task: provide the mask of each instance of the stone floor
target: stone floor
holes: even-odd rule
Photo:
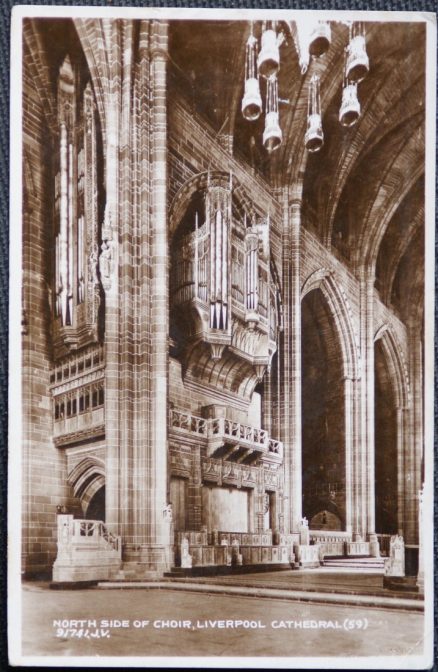
[[[219,585],[234,585],[252,587],[274,588],[290,590],[301,590],[315,592],[341,593],[346,594],[395,597],[394,591],[383,587],[383,573],[356,571],[341,572],[334,569],[321,568],[317,570],[286,570],[275,572],[270,572],[211,577],[196,577],[196,583]],[[416,592],[405,591],[396,594],[411,599],[419,600],[423,597]],[[177,581],[194,581],[189,579],[177,579]]]
[[[197,656],[253,656],[257,657],[272,656],[335,656],[404,655],[422,654],[423,618],[422,613],[363,607],[296,602],[275,599],[177,591],[171,590],[98,589],[57,591],[49,590],[48,584],[26,583],[23,590],[23,656],[169,656],[174,657]],[[127,621],[126,627],[102,626],[101,619]],[[89,619],[97,623],[75,624],[71,620]],[[58,619],[62,624],[53,624]]]

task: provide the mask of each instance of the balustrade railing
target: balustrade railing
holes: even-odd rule
[[[112,534],[106,527],[103,521],[77,519],[73,519],[73,529],[72,540],[76,541],[85,537],[98,542],[102,540],[107,546],[116,551],[120,551],[120,538]]]
[[[120,566],[122,554],[122,547],[121,538],[111,533],[102,521],[96,520],[76,519],[70,514],[58,514],[57,519],[57,555],[53,568],[53,582],[91,581],[108,579],[112,571],[117,571]]]
[[[224,418],[217,418],[205,419],[191,414],[187,412],[171,409],[169,418],[170,428],[196,434],[210,440],[223,440],[227,443],[241,444],[244,447],[251,447],[259,449],[263,452],[281,457],[283,456],[283,445],[281,441],[270,438],[268,432],[264,429],[254,427]]]
[[[98,547],[102,550],[114,551],[121,554],[121,538],[111,533],[103,522],[98,520],[76,519],[71,515],[58,515],[58,550],[73,545],[82,547],[87,546]]]
[[[207,436],[207,420],[189,413],[172,409],[171,408],[170,417],[170,424],[171,428],[179,429],[204,436]]]
[[[283,444],[281,441],[274,439],[270,438],[269,440],[268,449],[270,453],[276,454],[280,456],[281,457],[283,457]]]

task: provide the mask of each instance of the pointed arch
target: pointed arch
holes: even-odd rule
[[[355,380],[360,378],[361,372],[361,363],[359,351],[359,339],[354,329],[353,324],[352,311],[345,293],[336,280],[334,272],[330,269],[325,268],[321,268],[311,274],[304,283],[301,290],[301,300],[310,292],[315,289],[321,290],[333,316],[335,328],[337,332],[341,346],[343,359],[344,373],[344,377]]]
[[[86,515],[89,504],[93,497],[101,488],[105,486],[105,466],[103,461],[95,457],[87,456],[79,462],[75,466],[71,471],[67,480],[68,484],[72,487],[74,495],[80,500],[84,515]]]
[[[104,33],[101,19],[87,19],[75,18],[74,25],[88,65],[100,120],[103,140],[103,148],[105,153],[106,143],[106,102],[105,91],[109,91],[109,86],[110,68],[108,60],[108,55],[105,45]]]
[[[405,409],[410,406],[411,398],[409,376],[407,366],[404,357],[402,348],[390,324],[384,323],[377,331],[374,337],[374,344],[380,341],[385,357],[388,368],[389,376],[393,390],[397,408],[401,409]]]

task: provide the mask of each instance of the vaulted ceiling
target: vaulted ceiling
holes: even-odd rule
[[[234,151],[274,187],[288,186],[303,196],[303,225],[311,230],[356,273],[364,269],[376,276],[376,287],[385,303],[394,307],[403,319],[409,319],[408,297],[422,295],[424,268],[424,213],[425,27],[423,23],[366,23],[367,52],[370,60],[370,73],[357,88],[363,112],[357,124],[351,128],[342,128],[338,118],[342,92],[342,75],[345,47],[348,41],[348,27],[342,23],[331,22],[332,39],[329,51],[322,57],[312,61],[306,75],[301,75],[295,48],[290,33],[280,50],[279,97],[287,102],[280,105],[280,123],[283,133],[283,142],[279,149],[270,154],[262,147],[263,117],[252,123],[242,117],[240,106],[243,90],[245,45],[250,29],[248,22],[205,22],[179,21],[170,25],[170,54],[174,78],[180,83],[195,110],[207,120],[215,132],[230,133],[234,139]],[[322,114],[325,141],[322,150],[312,155],[304,149],[307,114],[308,85],[313,72],[320,76]]]
[[[303,195],[303,225],[320,238],[321,242],[357,274],[364,270],[376,278],[375,286],[383,301],[394,308],[405,321],[409,320],[415,303],[422,305],[424,266],[424,246],[425,52],[426,36],[424,23],[366,23],[367,49],[370,61],[370,72],[358,89],[362,110],[361,118],[353,128],[342,128],[338,118],[341,99],[344,52],[348,39],[348,26],[338,22],[331,22],[332,36],[330,50],[322,57],[312,61],[306,75],[301,74],[292,37],[289,32],[280,50],[279,97],[285,101],[280,107],[280,123],[283,133],[283,142],[279,149],[269,155],[262,145],[263,117],[254,122],[245,121],[241,112],[244,77],[245,46],[251,25],[244,21],[169,21],[169,106],[173,87],[177,87],[194,111],[207,122],[216,134],[223,133],[233,136],[235,153],[273,187],[290,187],[294,196]],[[42,96],[46,90],[48,111],[54,90],[49,95],[50,83],[56,82],[56,72],[67,50],[73,53],[85,69],[83,24],[66,20],[32,21],[33,31],[29,31],[25,48],[33,52],[34,77],[41,79]],[[320,75],[324,146],[318,153],[310,154],[304,148],[309,80],[314,72]],[[37,60],[44,52],[45,62]],[[91,21],[87,31],[95,30]]]

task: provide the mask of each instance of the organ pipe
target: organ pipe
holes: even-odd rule
[[[65,124],[61,124],[60,131],[60,230],[59,257],[60,279],[60,293],[61,315],[62,323],[66,325],[67,317],[67,293],[68,279],[67,277],[68,271],[67,267],[68,263],[67,259],[68,251],[68,174],[67,141],[67,130]]]

